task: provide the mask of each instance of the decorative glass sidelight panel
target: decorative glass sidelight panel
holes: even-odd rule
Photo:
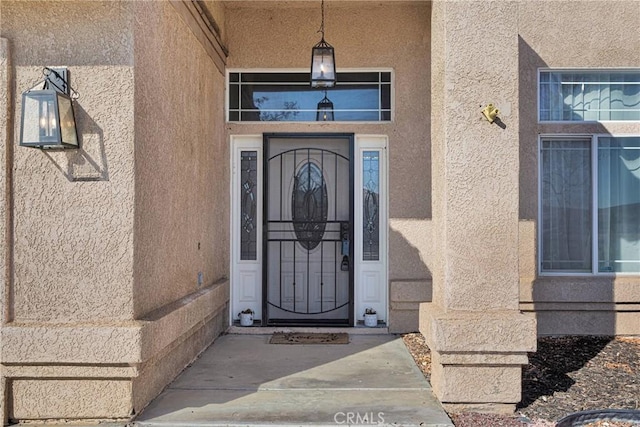
[[[241,187],[240,192],[241,197],[240,216],[240,241],[241,260],[257,260],[257,186],[257,151],[241,151],[241,176],[240,183]]]
[[[375,261],[379,260],[379,237],[380,233],[379,226],[380,194],[380,155],[379,151],[364,151],[363,154],[363,237],[363,260]]]
[[[305,249],[310,250],[316,248],[322,239],[325,231],[328,212],[328,201],[326,184],[322,172],[318,166],[311,162],[306,162],[299,170],[294,179],[294,186],[292,196],[292,216],[295,234],[299,242]]]

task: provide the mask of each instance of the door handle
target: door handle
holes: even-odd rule
[[[349,255],[350,253],[349,227],[349,223],[343,221],[340,226],[341,228],[341,253],[343,256],[341,263],[341,271],[349,271],[350,267]]]
[[[341,228],[340,232],[342,244],[341,250],[341,254],[344,256],[348,256],[350,251],[349,228],[349,223],[345,222],[342,222],[340,226]]]

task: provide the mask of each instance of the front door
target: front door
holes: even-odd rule
[[[263,317],[267,324],[310,325],[349,325],[353,323],[354,268],[352,243],[354,234],[353,219],[353,134],[292,135],[288,134],[264,134],[264,203],[263,228],[264,232],[263,295]]]

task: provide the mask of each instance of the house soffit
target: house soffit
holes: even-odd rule
[[[262,0],[223,0],[222,2],[227,9],[261,9],[311,8],[317,8],[321,0],[288,0],[284,1]],[[347,8],[370,7],[394,5],[396,6],[403,5],[408,5],[422,3],[429,3],[431,0],[326,0],[326,6],[333,8]]]

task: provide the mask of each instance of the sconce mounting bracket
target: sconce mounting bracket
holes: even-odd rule
[[[51,88],[56,90],[69,96],[71,91],[69,84],[69,73],[67,68],[51,68],[47,67],[42,71],[47,81]]]

